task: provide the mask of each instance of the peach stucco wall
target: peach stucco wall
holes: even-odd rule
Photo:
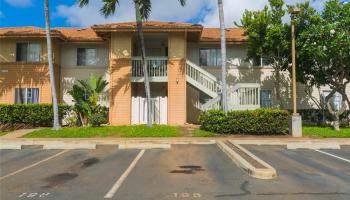
[[[34,39],[24,38],[9,38],[5,39],[0,39],[0,103],[14,103],[15,99],[15,88],[39,88],[39,103],[51,103],[51,89],[49,73],[49,69],[47,61],[47,51],[46,40],[43,38]],[[32,42],[41,44],[40,61],[38,62],[16,62],[16,43],[21,42]],[[59,82],[60,72],[59,68],[60,60],[60,48],[57,40],[53,40],[53,50],[56,84],[58,99],[60,99],[60,80]]]
[[[168,124],[173,125],[182,125],[186,123],[186,78],[185,73],[186,39],[186,33],[169,33],[168,44],[169,57],[168,68]]]
[[[15,102],[15,88],[39,88],[39,103],[51,103],[51,88],[49,76],[49,69],[47,63],[22,63],[16,62],[14,63],[0,63],[0,103],[9,103],[11,104]],[[56,75],[58,68],[56,65]],[[59,89],[59,87],[56,88]]]
[[[112,34],[111,40],[110,51],[110,67],[109,65],[110,78],[109,82],[110,86],[109,94],[110,100],[109,120],[111,125],[126,125],[131,123],[131,69],[132,61],[131,63],[132,39],[132,34],[128,33],[119,33],[117,34]]]

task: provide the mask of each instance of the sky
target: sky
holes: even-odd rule
[[[107,18],[103,17],[99,12],[102,4],[102,0],[90,0],[89,6],[82,8],[76,5],[77,0],[49,0],[50,4],[51,27],[87,27],[96,24],[131,21],[134,21],[135,18],[132,0],[120,0],[120,5],[118,6],[114,15]],[[152,12],[149,20],[196,23],[209,27],[219,27],[217,4],[217,0],[187,0],[186,7],[181,7],[177,0],[152,0]],[[43,0],[0,0],[0,27],[34,26],[45,27],[44,19],[43,4]],[[247,9],[250,10],[258,10],[263,8],[267,4],[268,0],[223,0],[224,4],[225,23],[228,28],[234,26],[234,21],[239,22],[243,12]],[[312,6],[321,11],[323,5],[326,0],[311,0]],[[306,1],[304,0],[285,0],[287,4],[293,4]]]

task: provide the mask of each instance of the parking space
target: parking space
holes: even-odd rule
[[[138,152],[138,150],[130,150],[126,151],[113,148],[103,148],[105,149],[87,150],[71,150],[53,159],[15,175],[8,177],[0,182],[1,194],[1,199],[77,199],[92,199],[90,200],[102,199],[108,189],[114,182],[125,170]],[[25,155],[27,150],[22,150]]]
[[[327,150],[321,150],[323,151],[333,155],[341,157],[345,159],[350,160],[350,146],[341,146],[341,149],[339,150],[335,150],[331,149]]]
[[[275,167],[278,173],[278,177],[275,181],[284,187],[280,191],[281,194],[285,193],[289,196],[303,196],[312,199],[350,199],[350,163],[346,162],[342,160],[319,152],[315,150],[303,149],[293,150],[289,150],[284,146],[268,146],[244,145],[244,147],[254,154]],[[321,150],[323,151],[336,153],[340,155],[347,155],[349,152],[349,148],[344,146],[341,150]],[[255,191],[259,191],[258,187]]]
[[[0,153],[0,164],[1,168],[0,173],[0,177],[4,176],[5,175],[18,170],[29,165],[40,161],[44,159],[54,155],[60,152],[60,150],[50,150],[44,151],[40,149],[28,149],[26,150],[1,150]]]
[[[105,147],[94,150],[50,150],[34,149],[12,150],[0,150],[0,170],[0,199],[53,199],[57,200],[68,199],[89,199],[93,200],[111,198],[109,199],[138,200],[190,200],[199,199],[203,200],[220,199],[228,200],[237,199],[255,199],[270,200],[285,199],[290,200],[311,199],[320,200],[327,199],[346,200],[350,199],[350,164],[341,160],[313,150],[288,150],[283,146],[267,146],[243,145],[250,151],[276,168],[278,173],[278,178],[271,180],[260,180],[250,177],[233,163],[230,158],[214,144],[210,145],[172,145],[171,149],[127,150],[121,150],[114,147]],[[350,147],[344,147],[340,150],[324,150],[330,153],[345,157],[349,154]],[[1,179],[1,178],[9,174],[11,175]]]
[[[145,200],[158,199],[170,200],[173,199],[231,199],[223,196],[220,198],[218,196],[230,194],[234,191],[240,194],[240,188],[245,179],[250,179],[243,171],[236,167],[228,157],[215,145],[173,145],[171,151],[153,150],[147,152],[124,184],[120,189],[116,195],[116,199],[120,199],[129,200],[141,198]]]

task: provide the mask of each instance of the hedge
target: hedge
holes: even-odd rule
[[[199,117],[199,121],[201,125],[201,129],[212,132],[222,134],[245,134],[258,135],[287,134],[288,132],[289,112],[284,110],[266,109],[255,109],[257,110],[234,111],[230,111],[226,114],[220,110],[212,110],[206,111],[201,113]]]
[[[30,125],[34,127],[47,127],[52,126],[53,120],[53,109],[51,104],[10,104],[12,105],[6,104],[0,104],[0,124],[25,124]],[[59,105],[59,116],[61,120],[67,113],[71,111],[71,106],[65,105]]]
[[[325,116],[326,121],[333,121],[334,119],[334,117],[329,113],[328,109],[325,109],[324,111],[321,109],[302,109],[297,111],[302,117],[303,121],[307,121],[317,123],[322,123],[323,119],[323,113]],[[349,118],[350,114],[350,110],[346,110],[341,116],[340,114],[340,120],[346,120]],[[291,109],[289,112],[292,113]]]

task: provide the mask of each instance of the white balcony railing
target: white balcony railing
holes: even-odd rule
[[[229,108],[233,110],[250,110],[260,108],[260,84],[256,83],[237,83],[235,88],[229,93]]]
[[[146,60],[147,64],[148,74],[150,81],[151,82],[166,82],[167,80],[167,72],[168,58],[166,57],[147,57]],[[144,80],[144,75],[143,68],[141,60],[141,57],[133,57],[132,60],[132,81],[135,82],[143,82]]]

